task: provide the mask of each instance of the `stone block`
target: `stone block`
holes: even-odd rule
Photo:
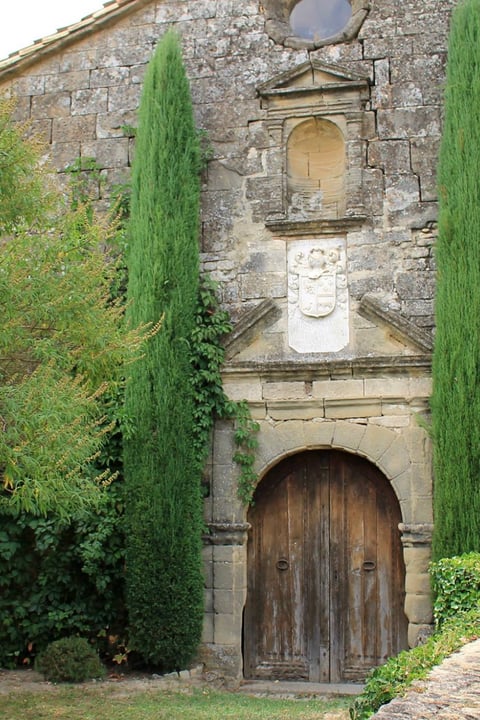
[[[432,488],[432,483],[431,468],[429,475],[426,479],[423,488],[424,492],[427,491],[427,494],[423,495],[415,495],[412,499],[412,522],[417,523],[433,523],[434,520],[433,515]],[[416,487],[414,482],[414,492]]]
[[[409,510],[411,514],[412,474],[411,465],[407,463],[406,469],[399,474],[393,477],[392,481],[392,485],[398,498],[402,502],[409,502]],[[409,522],[414,522],[410,517]]]
[[[285,400],[304,399],[306,396],[305,382],[295,381],[290,382],[267,382],[263,384],[262,389],[263,398],[267,400]]]
[[[81,141],[86,142],[95,139],[96,116],[93,114],[91,115],[83,115],[74,117],[58,118],[53,118],[52,138],[52,142],[60,142],[64,143]]]
[[[29,75],[13,80],[11,88],[13,97],[43,95],[45,92],[45,76],[41,75]],[[50,89],[46,92],[58,90],[61,88],[54,88],[53,90]]]
[[[403,212],[407,211],[412,206],[419,202],[420,198],[420,194],[419,181],[417,176],[409,175],[396,175],[387,177],[385,189],[385,205],[386,209],[389,214]]]
[[[417,574],[428,573],[429,566],[431,559],[431,548],[425,544],[424,546],[404,547],[403,551],[406,569],[407,573],[412,573]]]
[[[410,393],[409,379],[407,377],[397,378],[387,377],[389,378],[376,378],[372,379],[366,378],[364,382],[365,384],[365,397],[390,398],[405,398],[409,397]]]
[[[432,600],[430,595],[415,595],[408,593],[405,598],[405,613],[410,622],[412,623],[424,625],[429,624],[433,621]]]
[[[312,394],[314,398],[331,399],[345,399],[362,398],[364,395],[364,381],[360,379],[353,379],[349,380],[330,380],[314,381],[312,385]]]
[[[310,420],[324,417],[324,411],[323,404],[313,400],[308,400],[304,401],[267,401],[266,408],[267,415],[274,420]]]
[[[403,433],[403,436],[407,444],[412,463],[417,464],[425,464],[429,465],[431,462],[432,442],[426,430],[417,424],[415,424]]]
[[[237,401],[246,400],[250,402],[262,402],[262,387],[259,378],[247,378],[249,377],[235,379],[227,377],[223,382],[223,388],[229,399]]]
[[[58,73],[64,73],[91,70],[97,67],[98,59],[98,50],[94,47],[84,47],[79,50],[77,46],[73,46],[74,50],[67,50],[59,59]]]
[[[394,140],[399,139],[422,138],[435,136],[439,136],[441,132],[440,110],[436,108],[426,107],[409,107],[411,108],[379,109],[377,114],[378,120],[378,131],[380,139],[389,139]]]
[[[410,648],[413,648],[424,643],[433,632],[434,628],[432,624],[427,624],[423,625],[410,623],[408,627],[408,644]]]
[[[270,272],[266,273],[244,273],[239,275],[240,287],[240,291],[242,298],[247,299],[253,298],[260,299],[271,297],[276,298],[286,297],[286,274],[283,272]]]
[[[390,478],[395,478],[408,471],[411,465],[411,461],[409,456],[407,447],[404,439],[397,434],[396,438],[381,457],[378,462],[380,469]]]
[[[231,614],[235,617],[241,617],[243,608],[245,601],[245,594],[244,589],[240,590],[216,590],[214,596],[214,609],[216,614]]]
[[[102,88],[98,88],[96,89],[88,89],[76,91],[72,93],[72,110],[71,112],[73,116],[80,115],[88,115],[94,113],[104,113],[107,109],[108,94],[106,89]]]
[[[104,139],[91,142],[82,143],[82,157],[94,157],[97,164],[102,168],[124,168],[128,163],[128,156],[129,142],[128,138]]]
[[[33,96],[31,102],[31,116],[33,119],[66,117],[70,115],[71,109],[71,93],[63,92],[58,93],[50,93],[43,95]]]
[[[420,595],[425,595],[429,596],[431,592],[431,579],[429,573],[409,573],[406,574],[405,590],[407,594]]]
[[[233,578],[233,564],[230,562],[214,562],[214,572],[215,590],[233,590],[234,585]]]
[[[319,448],[323,447],[327,448],[332,445],[332,440],[335,429],[336,423],[329,421],[316,421],[312,422],[304,423],[304,439],[306,448]]]
[[[136,110],[139,105],[141,90],[141,84],[131,84],[133,85],[122,86],[114,86],[108,88],[108,112],[120,112],[130,110]]]
[[[377,426],[368,424],[358,447],[359,452],[375,462],[377,462],[391,445],[397,436],[393,431]]]
[[[64,72],[45,76],[45,93],[52,93],[66,91],[78,92],[83,89],[87,89],[89,87],[90,75],[90,70],[80,70],[82,71]]]
[[[213,613],[205,612],[203,618],[203,623],[201,643],[214,643],[214,617]]]
[[[391,174],[407,173],[411,173],[410,156],[410,145],[407,139],[401,140],[381,141],[377,140],[369,143],[368,148],[368,161],[371,166],[380,168]]]
[[[339,421],[334,424],[334,432],[332,440],[332,447],[356,451],[366,430],[366,425]]]
[[[123,112],[110,112],[97,114],[96,133],[98,139],[109,138],[123,138],[127,137],[124,127],[130,126],[134,127],[137,123],[137,113],[131,110]]]
[[[334,419],[364,418],[381,414],[381,403],[376,401],[367,399],[353,399],[349,400],[333,399],[325,400],[325,417]]]
[[[51,144],[50,158],[53,166],[59,171],[65,170],[69,166],[80,156],[80,141],[72,142],[64,142],[58,141]],[[71,180],[70,174],[67,180]]]
[[[397,415],[395,416],[383,415],[379,417],[370,417],[367,422],[384,427],[395,429],[402,429],[410,426],[411,421],[411,417],[408,415]],[[383,412],[383,402],[382,404],[382,414]]]
[[[123,67],[119,66],[115,67],[111,66],[92,70],[90,76],[90,88],[104,88],[112,86],[124,85],[130,78],[130,71],[129,67]]]
[[[222,645],[233,645],[238,644],[241,633],[241,619],[232,614],[215,614],[214,619],[214,643]]]
[[[226,452],[230,452],[233,447],[233,431],[234,425],[233,420],[221,419],[217,419],[214,426],[214,457],[219,458],[218,462],[222,462],[221,458],[226,456],[222,455],[221,447],[223,447],[226,440],[230,442],[229,448],[231,449]],[[217,447],[217,443],[221,444]]]
[[[237,483],[236,479],[239,471],[235,465],[235,479],[233,479],[231,490],[228,494],[222,494],[214,491],[212,508],[213,516],[216,521],[225,522],[244,522],[245,510],[241,502],[237,497]]]

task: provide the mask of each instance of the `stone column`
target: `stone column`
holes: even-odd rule
[[[201,659],[205,664],[206,672],[210,680],[216,680],[230,684],[238,682],[243,675],[242,652],[242,634],[243,612],[247,587],[246,546],[247,532],[250,526],[248,523],[213,523],[208,524],[208,533],[205,537],[204,555],[206,574],[206,609]]]
[[[428,523],[416,524],[406,524],[400,523],[399,528],[402,534],[402,541],[406,572],[405,587],[406,591],[405,604],[405,613],[409,621],[408,634],[408,642],[410,647],[414,647],[422,642],[432,631],[433,616],[430,578],[429,571],[429,564],[431,560],[431,545],[433,525]]]

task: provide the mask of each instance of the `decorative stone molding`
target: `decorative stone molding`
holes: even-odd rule
[[[204,534],[203,539],[205,544],[226,546],[239,545],[245,545],[246,534],[250,528],[250,523],[224,523],[212,522],[207,524],[209,533]]]
[[[386,326],[391,334],[398,339],[424,352],[431,352],[433,348],[433,341],[431,335],[413,323],[409,321],[397,312],[385,306],[379,299],[369,295],[365,295],[360,302],[358,308],[359,314],[369,320],[381,325]]]
[[[369,97],[368,79],[337,65],[332,65],[314,59],[273,77],[257,87],[262,106],[267,112],[266,123],[272,133],[279,136],[278,142],[286,157],[283,181],[283,205],[266,220],[282,220],[308,222],[312,220],[336,220],[364,215],[361,174],[365,161],[365,153],[359,140],[365,136],[364,120],[366,103]],[[330,150],[325,153],[326,144]]]
[[[224,344],[226,359],[228,360],[232,358],[251,343],[264,329],[272,324],[280,317],[281,312],[277,305],[271,298],[262,301],[254,308],[243,315],[228,336]]]

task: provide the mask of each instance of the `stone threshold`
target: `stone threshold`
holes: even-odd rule
[[[296,681],[252,680],[244,680],[240,685],[239,692],[250,695],[261,696],[280,696],[285,698],[300,697],[309,697],[350,696],[358,695],[364,690],[364,685],[356,683],[321,683]]]

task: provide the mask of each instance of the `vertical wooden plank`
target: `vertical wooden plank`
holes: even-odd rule
[[[345,600],[344,586],[345,568],[345,518],[346,512],[344,467],[339,453],[331,452],[330,457],[329,482],[330,486],[330,545],[329,550],[330,572],[330,669],[330,682],[337,683],[342,681],[344,660],[347,608]]]
[[[309,679],[314,682],[330,683],[330,639],[329,606],[330,579],[329,568],[329,476],[328,453],[318,451],[309,453],[307,464],[305,546],[306,564],[306,586],[307,592],[305,614],[307,621],[306,634],[308,645]]]
[[[244,648],[246,670],[250,677],[297,679],[308,679],[306,653],[304,597],[305,588],[304,538],[305,508],[305,472],[304,463],[294,459],[288,459],[275,468],[265,479],[255,498],[255,504],[248,515],[252,526],[248,550],[248,587],[245,613]]]

